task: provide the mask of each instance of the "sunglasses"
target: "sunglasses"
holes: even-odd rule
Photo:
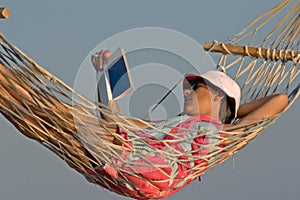
[[[185,80],[184,85],[183,83],[183,88],[186,89],[194,90],[194,92],[197,88],[202,87],[208,88],[203,79],[196,79],[192,80]]]

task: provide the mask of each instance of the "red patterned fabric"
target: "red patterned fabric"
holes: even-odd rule
[[[112,159],[113,165],[105,165],[105,167],[100,169],[96,169],[96,173],[89,171],[85,172],[81,171],[88,179],[90,181],[119,194],[132,197],[138,199],[150,199],[165,198],[177,192],[196,178],[187,178],[192,172],[191,167],[199,166],[204,167],[208,165],[209,159],[207,156],[210,152],[210,150],[204,146],[210,144],[210,137],[201,132],[196,133],[189,145],[191,155],[199,158],[192,162],[189,161],[190,155],[186,155],[187,150],[181,139],[184,139],[189,131],[194,129],[195,122],[203,122],[208,126],[212,126],[218,131],[220,127],[220,122],[213,120],[208,116],[193,116],[178,124],[176,128],[171,129],[170,134],[163,139],[165,141],[158,141],[148,135],[139,132],[135,133],[145,138],[152,139],[156,142],[146,142],[156,149],[157,149],[174,153],[173,159],[166,158],[165,156],[158,152],[148,151],[142,152],[142,156],[134,155],[133,152],[125,151],[122,152],[121,157],[127,162],[122,162],[116,159]],[[127,139],[128,135],[126,131],[119,129],[120,135]],[[134,147],[134,144],[125,144]],[[198,174],[200,175],[206,170],[204,170]],[[206,159],[202,159],[205,155]]]

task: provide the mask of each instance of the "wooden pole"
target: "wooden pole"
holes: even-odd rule
[[[218,43],[214,45],[213,44],[209,42],[205,42],[203,48],[207,51],[215,52],[224,54],[228,54],[246,56],[258,58],[262,58],[272,60],[292,61],[296,63],[300,63],[300,53],[288,50],[278,50],[274,49],[260,48],[244,46],[238,46],[227,44],[222,43]]]
[[[0,7],[0,18],[3,19],[7,19],[10,15],[10,10],[9,9],[4,7]]]

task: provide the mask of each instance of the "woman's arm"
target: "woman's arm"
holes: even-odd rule
[[[276,95],[267,96],[261,99],[248,103],[241,105],[238,110],[237,115],[238,118],[241,118],[241,121],[237,124],[241,125],[242,124],[246,124],[251,122],[260,120],[272,117],[277,114],[278,114],[284,110],[288,104],[288,96],[285,94],[274,94]]]
[[[241,119],[238,123],[234,124],[224,124],[224,129],[234,127],[232,126],[238,125],[249,124],[249,123],[272,117],[277,114],[281,112],[287,107],[288,103],[288,96],[284,94],[277,94],[273,95],[267,96],[266,97],[247,103],[240,106],[237,113],[237,117]],[[241,131],[245,131],[245,129],[249,128],[255,125],[254,123],[253,125],[249,125],[245,127],[232,130],[232,132]],[[247,142],[244,142],[237,150],[243,148],[246,144],[247,146]],[[225,144],[229,144],[233,141],[229,140],[224,140]],[[226,137],[232,137],[232,134],[228,134],[224,133],[225,138]]]
[[[273,95],[267,96],[266,97],[241,105],[240,106],[237,112],[237,118],[242,119],[235,124],[224,124],[224,129],[229,128],[234,126],[237,125],[249,124],[249,123],[272,117],[277,114],[278,114],[284,110],[288,104],[288,96],[285,94],[277,94]],[[242,131],[246,128],[250,127],[247,127],[243,128],[235,129],[235,131]]]
[[[96,73],[102,72],[104,69],[104,64],[106,64],[107,63],[109,58],[111,55],[111,51],[109,50],[102,50],[98,52],[97,52],[91,56],[91,61],[95,70],[96,70]],[[107,106],[111,109],[117,111],[119,111],[119,107],[117,101],[113,100],[109,100],[108,104]],[[99,97],[99,103],[101,103],[101,97]],[[109,121],[111,121],[107,118],[104,120]],[[103,118],[105,118],[104,116]]]

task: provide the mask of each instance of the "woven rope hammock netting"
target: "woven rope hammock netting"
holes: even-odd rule
[[[11,43],[1,34],[0,75],[0,111],[19,131],[28,137],[37,141],[52,151],[60,157],[70,166],[85,176],[89,181],[121,195],[128,196],[138,199],[163,198],[174,193],[210,169],[226,160],[243,147],[277,119],[283,112],[271,118],[221,130],[210,127],[188,130],[194,137],[203,138],[213,138],[213,143],[197,143],[192,139],[183,136],[184,130],[177,127],[171,127],[173,132],[166,132],[151,123],[114,111],[98,102],[87,99],[37,64]],[[242,94],[241,104],[273,94],[284,93],[289,96],[289,103],[285,111],[292,105],[299,95],[299,78],[300,48],[299,43],[300,21],[300,1],[283,1],[276,6],[249,23],[242,31],[223,43],[215,41],[203,45],[207,51],[221,53],[218,65],[216,69],[224,72],[233,78],[241,86]],[[169,140],[146,137],[150,131],[165,134]],[[175,148],[179,144],[187,144],[197,146],[188,152]],[[112,131],[117,127],[126,133],[126,137],[117,131]],[[99,111],[103,117],[96,116],[94,111]],[[153,179],[153,174],[159,174],[159,178]],[[142,128],[136,124],[144,124],[146,128]],[[248,127],[241,131],[241,127]],[[111,142],[113,137],[115,142]]]

